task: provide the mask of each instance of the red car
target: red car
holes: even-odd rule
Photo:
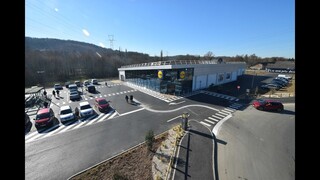
[[[35,126],[37,129],[40,128],[45,127],[51,125],[53,125],[53,121],[55,117],[54,114],[53,110],[50,108],[43,108],[38,111],[36,116],[34,120],[35,122]]]
[[[284,108],[283,104],[279,101],[274,100],[270,100],[258,99],[259,100],[254,100],[252,104],[252,106],[259,110],[276,111],[280,112],[280,110],[281,112]]]
[[[108,102],[105,98],[96,98],[94,102],[95,107],[101,112],[107,112],[110,108],[110,106]]]

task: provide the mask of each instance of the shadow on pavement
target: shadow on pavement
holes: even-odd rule
[[[218,157],[217,158],[218,154],[218,150],[217,141],[216,137],[214,133],[212,133],[214,141],[214,158],[213,156],[214,160],[214,172],[216,180],[219,180],[218,165],[217,159]]]
[[[190,129],[189,132],[202,136],[210,139],[213,139],[212,135],[210,134],[203,133],[192,129]]]

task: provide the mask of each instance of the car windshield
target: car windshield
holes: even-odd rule
[[[72,113],[71,109],[65,109],[67,110],[62,110],[60,114],[63,114],[61,115]]]
[[[72,91],[71,90],[70,95],[78,95],[78,92],[74,91]]]
[[[104,99],[102,100],[101,100],[97,103],[100,105],[104,105],[109,103]]]
[[[50,113],[42,113],[44,114],[39,114],[36,116],[36,120],[44,119],[45,118],[49,118],[50,117]]]
[[[261,104],[266,104],[266,101],[262,99],[258,99],[260,100],[256,100]]]
[[[81,106],[80,109],[81,110],[88,109],[92,107],[88,104],[88,105]]]

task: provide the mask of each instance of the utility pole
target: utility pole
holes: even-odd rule
[[[114,37],[113,35],[108,35],[108,36],[110,43],[110,48],[113,49],[113,42],[114,40],[115,42]]]

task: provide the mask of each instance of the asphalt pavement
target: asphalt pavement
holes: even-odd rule
[[[189,121],[190,126],[189,129],[183,138],[179,146],[179,150],[177,153],[175,164],[176,165],[173,169],[172,175],[173,179],[177,180],[195,179],[195,180],[204,179],[213,179],[213,137],[209,129],[203,125],[196,121]]]

